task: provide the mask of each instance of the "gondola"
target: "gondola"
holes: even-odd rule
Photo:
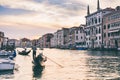
[[[24,50],[23,51],[19,52],[21,51],[18,51],[18,54],[23,55],[27,55],[32,51],[30,50],[28,51]]]

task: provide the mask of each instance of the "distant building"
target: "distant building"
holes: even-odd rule
[[[20,47],[24,47],[22,48],[27,47],[31,47],[32,45],[32,44],[31,40],[26,38],[22,38],[21,40],[20,38]]]
[[[115,11],[113,11],[113,12],[108,14],[104,16],[103,21],[103,37],[104,47],[107,48],[120,48],[120,6],[117,6]]]
[[[4,36],[4,32],[1,32],[0,30],[0,50],[3,45]]]
[[[8,40],[9,38],[8,37],[4,37],[3,42],[3,43],[4,48],[7,44],[8,46]]]
[[[69,39],[69,35],[68,37],[69,33],[69,29],[67,28],[62,28],[62,29],[57,31],[57,35],[58,34],[57,36],[58,40],[57,38],[58,43],[57,41],[58,44],[58,47],[61,48],[66,48],[68,45]]]
[[[90,13],[89,9],[89,5],[88,7],[86,19],[86,26],[85,30],[86,34],[86,45],[90,48],[101,48],[103,44],[103,35],[102,37],[103,33],[102,29],[103,23],[103,16],[114,11],[115,10],[111,8],[101,9],[100,10],[99,0],[98,0],[97,9],[97,11],[93,13]]]
[[[13,46],[15,46],[16,39],[8,39],[8,45]]]
[[[38,40],[39,47],[42,48],[43,48],[43,37],[40,37]]]
[[[33,46],[40,47],[39,42],[39,40],[37,39],[33,39],[35,40],[31,40],[32,44],[32,46],[35,45]]]
[[[51,47],[57,48],[58,44],[58,35],[56,31],[54,34],[53,32],[53,37],[51,39]]]
[[[46,48],[50,48],[51,46],[51,42],[50,41],[53,36],[54,35],[50,33],[46,33],[48,34],[43,35],[40,41],[41,43],[40,42],[41,46],[41,47]]]
[[[16,39],[8,39],[8,41],[7,45],[16,47],[20,47],[20,41]]]
[[[73,27],[69,28],[69,36],[68,41],[69,39],[68,44],[69,49],[70,48],[74,48],[76,43],[75,42],[75,29],[76,31],[78,27]]]
[[[75,29],[75,44],[76,46],[80,46],[83,47],[84,45],[84,48],[86,43],[85,40],[85,32],[84,31],[85,25],[81,25]]]

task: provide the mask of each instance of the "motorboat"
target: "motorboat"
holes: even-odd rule
[[[14,70],[14,68],[15,64],[13,60],[9,59],[0,59],[0,71],[1,71]]]
[[[0,57],[8,57],[9,55],[9,53],[7,51],[3,50],[1,50],[0,53]]]
[[[15,50],[13,51],[9,51],[1,50],[0,53],[0,58],[8,58],[8,57],[12,58],[16,57],[16,51]]]

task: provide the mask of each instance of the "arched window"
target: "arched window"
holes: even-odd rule
[[[101,21],[100,16],[99,18],[99,24]]]
[[[101,29],[99,27],[99,33],[101,33]]]

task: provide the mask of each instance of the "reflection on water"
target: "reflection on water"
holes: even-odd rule
[[[96,79],[113,79],[111,80],[118,78],[116,79],[120,79],[120,54],[117,52],[103,52],[93,51],[95,52],[89,52],[93,54],[88,54],[92,56],[91,57],[87,59],[87,67],[89,67],[90,71],[89,69],[88,73],[87,77],[91,78],[96,77]]]
[[[0,71],[0,80],[4,79],[2,80],[7,79],[13,79],[14,78],[13,73],[14,75],[13,71]]]
[[[85,51],[69,50],[51,49],[44,49],[43,51],[39,50],[37,50],[37,54],[39,54],[41,52],[49,58],[51,59],[50,61],[49,59],[45,62],[45,67],[46,68],[42,67],[43,68],[35,66],[32,63],[32,52],[27,56],[17,55],[16,60],[15,58],[16,65],[17,63],[19,67],[17,72],[15,69],[14,72],[12,74],[6,73],[1,73],[0,71],[0,80],[10,79],[15,80],[27,80],[25,79],[32,80],[120,80],[120,52],[116,52],[98,51]],[[61,68],[58,64],[62,65],[63,67]],[[58,63],[57,65],[56,63],[52,62],[54,61]]]
[[[45,66],[41,67],[42,66],[33,66],[32,69],[33,73],[33,77],[37,78],[41,78],[43,70],[44,70]]]
[[[0,75],[13,75],[13,71],[0,71]]]

